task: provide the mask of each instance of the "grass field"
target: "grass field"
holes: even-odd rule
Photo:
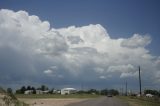
[[[154,98],[143,98],[131,97],[127,96],[129,97],[124,96],[121,96],[117,97],[124,101],[126,101],[129,105],[130,106],[160,106],[160,102],[157,100],[158,101],[154,100],[152,99]]]
[[[75,94],[67,95],[53,94],[27,94],[29,95],[21,94],[16,94],[15,96],[18,98],[36,98],[34,99],[41,98],[94,98],[102,96],[101,95],[97,95],[87,94]]]

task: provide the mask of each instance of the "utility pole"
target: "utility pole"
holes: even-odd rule
[[[142,93],[141,92],[141,77],[140,66],[139,67],[139,83],[140,95],[140,97]]]
[[[127,95],[127,91],[128,93],[127,88],[127,80],[126,83],[126,97]]]
[[[122,86],[122,97],[124,95],[123,88]]]

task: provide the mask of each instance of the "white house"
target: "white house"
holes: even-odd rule
[[[26,94],[32,94],[33,92],[33,90],[27,90],[23,93]]]
[[[45,90],[47,91],[43,91],[43,94],[48,94],[49,92],[49,90]]]
[[[43,94],[43,91],[41,90],[36,90],[36,94]]]
[[[54,94],[61,94],[61,90],[55,90],[54,88],[53,93]]]
[[[49,90],[44,91],[40,90],[36,90],[36,94],[45,94],[49,93]]]
[[[146,94],[146,97],[153,97],[155,95],[150,94]]]
[[[74,88],[64,88],[62,89],[61,90],[61,95],[72,94],[76,93],[77,90]]]

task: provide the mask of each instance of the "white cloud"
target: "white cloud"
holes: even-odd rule
[[[134,72],[125,72],[121,73],[120,78],[133,77],[137,77],[138,75],[138,71],[136,72],[132,73]]]
[[[106,76],[102,76],[98,77],[101,79],[106,79]]]
[[[45,70],[44,73],[47,74],[52,74],[53,72],[54,71],[47,69],[49,70]]]
[[[108,72],[117,72],[115,71],[120,72],[125,72],[134,71],[135,69],[133,65],[129,64],[125,65],[118,65],[114,66],[110,66],[109,65]]]
[[[102,75],[98,77],[101,79],[107,79],[112,77],[112,75],[108,75],[104,76]]]
[[[0,60],[3,60],[4,56],[8,57],[11,55],[7,53],[9,49],[16,54],[17,58],[24,61],[18,63],[25,64],[27,68],[23,70],[18,68],[20,67],[15,63],[10,64],[10,59],[14,59],[14,61],[19,61],[10,57],[8,61],[0,61],[2,63],[8,65],[2,65],[0,70],[6,70],[0,72],[0,76],[6,76],[7,79],[14,79],[14,77],[9,75],[10,71],[11,70],[15,73],[19,73],[19,76],[15,77],[25,76],[27,80],[28,79],[35,81],[34,78],[36,79],[37,83],[41,83],[41,81],[53,79],[53,76],[44,76],[44,74],[54,74],[58,78],[63,78],[69,80],[75,79],[75,81],[82,80],[91,81],[95,80],[100,79],[110,78],[110,80],[114,80],[120,78],[135,76],[137,75],[137,68],[140,64],[143,69],[144,76],[149,74],[153,79],[151,80],[155,80],[159,77],[155,77],[157,72],[159,72],[159,58],[150,54],[149,49],[145,48],[151,41],[151,37],[144,35],[134,34],[131,38],[127,38],[112,39],[105,28],[99,24],[94,25],[92,24],[80,27],[71,26],[66,28],[58,28],[60,29],[50,28],[49,21],[41,21],[38,16],[32,15],[31,17],[26,11],[21,11],[15,12],[10,10],[2,9],[0,12],[0,51],[5,52],[0,54]],[[11,69],[6,69],[9,65]],[[32,75],[28,75],[28,73],[32,73]],[[19,71],[22,70],[23,72]],[[110,75],[111,77],[107,76]]]
[[[151,43],[151,40],[150,36],[142,36],[138,34],[134,34],[133,37],[132,37],[128,39],[123,40],[123,42],[121,44],[122,46],[131,48],[144,47]]]
[[[155,62],[155,67],[158,69],[156,70],[160,70],[160,58],[159,56]]]

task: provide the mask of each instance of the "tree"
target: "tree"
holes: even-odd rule
[[[21,90],[19,89],[17,89],[16,92],[16,94],[21,94]]]
[[[88,90],[88,93],[91,94],[100,94],[98,93],[100,92],[95,89],[92,89]]]
[[[159,96],[160,94],[157,90],[153,90],[147,89],[148,90],[144,90],[144,94],[150,94],[154,95]]]
[[[44,85],[42,85],[41,88],[42,91],[44,91],[48,90],[48,87]]]
[[[23,94],[25,94],[23,93],[27,90],[25,86],[22,86],[20,90],[20,93]]]
[[[12,89],[11,88],[7,88],[7,92],[8,94],[12,94]]]
[[[41,88],[42,91],[45,91],[45,85],[42,85]]]
[[[27,90],[31,90],[31,86],[29,86],[28,85]]]
[[[31,87],[31,90],[33,90],[33,94],[36,94],[36,89],[33,87]]]
[[[109,93],[115,96],[120,94],[119,93],[117,90],[113,89],[112,89],[108,91],[110,92]]]
[[[101,90],[101,95],[107,95],[108,93],[108,89],[105,89]]]
[[[81,90],[76,93],[81,94],[86,94],[87,92],[88,91]]]

